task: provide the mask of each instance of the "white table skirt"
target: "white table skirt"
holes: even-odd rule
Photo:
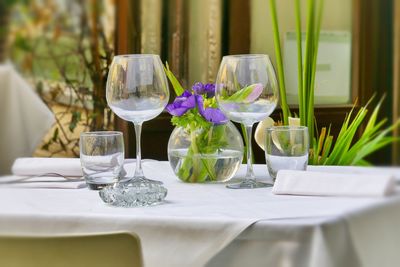
[[[16,158],[26,156],[32,156],[36,148],[42,140],[44,136],[55,122],[54,115],[36,93],[33,88],[29,85],[15,69],[10,62],[5,64],[0,64],[0,123],[1,127],[0,136],[0,151],[1,155],[0,166],[0,175],[11,174],[11,165]]]
[[[130,209],[110,207],[102,203],[96,192],[85,189],[44,189],[0,188],[0,234],[17,235],[47,235],[120,231],[128,231],[137,233],[141,239],[146,266],[238,266],[395,266],[400,263],[396,249],[400,246],[400,194],[385,198],[363,198],[280,196],[271,194],[271,188],[248,190],[231,190],[220,184],[186,184],[178,181],[174,176],[167,162],[150,162],[143,165],[148,178],[163,180],[169,191],[165,204],[152,207]],[[259,165],[254,167],[258,177],[266,177],[266,166]],[[400,169],[369,169],[364,171],[394,172],[400,178]],[[353,171],[348,168],[332,167],[339,171]],[[327,171],[332,169],[318,168],[313,169]]]

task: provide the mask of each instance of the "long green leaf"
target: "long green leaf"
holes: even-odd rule
[[[358,130],[365,118],[367,114],[367,110],[366,109],[362,109],[360,113],[356,117],[350,125],[348,131],[348,135],[345,142],[344,141],[342,153],[339,155],[338,164],[339,165],[346,165],[345,162],[346,157],[347,153],[349,150]]]
[[[302,76],[303,70],[302,63],[303,65],[302,56],[302,41],[301,20],[301,15],[300,0],[295,0],[295,5],[296,27],[296,35],[297,49],[298,81],[298,94],[300,122],[301,125],[305,125],[306,121],[305,108],[306,108],[303,104],[303,80]]]
[[[360,137],[346,154],[342,156],[342,163],[345,164],[351,164],[356,156],[360,149],[367,145],[370,141],[376,138],[376,134],[383,126],[386,123],[387,119],[384,119],[380,121],[375,125],[379,111],[383,98],[382,98],[377,105],[374,110],[368,121],[367,125],[364,131]],[[372,98],[368,101],[367,105],[371,102]]]
[[[350,121],[350,116],[346,119],[344,124],[342,126],[342,130],[344,129],[343,126],[346,128],[342,134],[338,138],[333,149],[331,154],[327,160],[327,165],[340,165],[341,157],[343,157],[348,150],[355,135],[355,134],[360,126],[366,115],[367,111],[365,108],[361,108],[354,119],[347,128],[346,124]]]
[[[373,113],[372,113],[370,118],[365,129],[364,133],[368,133],[374,126],[376,122],[379,111],[381,106],[384,99],[383,96],[381,99],[374,109]]]
[[[166,75],[170,81],[177,96],[182,95],[184,91],[183,87],[182,86],[179,82],[178,80],[170,69],[168,64],[166,61],[166,66],[165,64],[164,68]]]
[[[342,125],[342,126],[337,138],[338,140],[341,139],[341,138],[347,130],[349,124],[353,113],[355,109],[355,105],[354,104],[352,108],[349,113],[349,114],[346,115],[344,122]]]
[[[321,0],[319,4],[317,16],[314,27],[315,27],[315,31],[313,34],[313,38],[309,38],[314,42],[312,45],[312,51],[310,57],[312,60],[311,65],[311,69],[309,86],[308,104],[307,119],[308,123],[307,124],[309,128],[309,131],[313,137],[314,132],[313,124],[314,120],[314,99],[315,81],[317,68],[317,64],[318,48],[321,24],[324,2],[325,1]]]
[[[306,112],[308,112],[310,108],[308,101],[309,99],[309,95],[311,75],[311,70],[313,54],[312,52],[314,43],[313,44],[314,34],[314,8],[315,0],[308,0],[307,11],[307,25],[305,55],[304,63],[303,78],[303,105],[306,109]],[[309,117],[307,113],[307,126],[310,127],[308,119]],[[310,140],[313,140],[311,136],[310,134]]]
[[[283,64],[280,41],[278,21],[277,20],[277,15],[276,4],[275,0],[269,0],[270,8],[270,14],[272,19],[273,33],[274,44],[276,57],[278,74],[278,78],[280,93],[281,106],[283,114],[283,121],[285,125],[288,125],[288,118],[290,113],[286,98],[286,91],[284,73]]]
[[[351,164],[356,156],[360,149],[365,146],[369,142],[375,138],[376,134],[383,126],[386,122],[388,120],[384,119],[367,132],[368,131],[364,131],[362,135],[354,144],[345,156],[345,159],[342,159],[349,164]]]
[[[390,144],[395,142],[399,142],[400,138],[388,137],[384,138],[382,137],[378,137],[367,144],[360,150],[358,154],[349,164],[350,165],[359,165],[359,162],[366,157],[384,147]]]
[[[360,148],[355,158],[353,159],[352,164],[356,164],[358,161],[362,159],[383,147],[389,144],[394,142],[398,142],[399,138],[391,137],[387,137],[387,134],[400,125],[400,120],[397,121],[397,122],[384,130],[376,137],[368,143]]]

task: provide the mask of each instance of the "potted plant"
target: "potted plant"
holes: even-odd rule
[[[236,128],[227,118],[217,106],[215,95],[215,84],[203,84],[199,82],[195,83],[191,89],[184,90],[167,65],[165,71],[172,85],[177,96],[173,103],[169,104],[166,109],[172,116],[171,122],[176,127],[170,137],[168,144],[168,157],[170,164],[176,175],[179,179],[185,182],[195,183],[208,182],[225,182],[232,178],[238,169],[242,161],[243,155],[243,144],[241,136],[239,132]]]
[[[324,0],[307,0],[307,6],[306,35],[304,54],[303,53],[302,42],[300,0],[295,0],[295,9],[297,44],[298,64],[298,97],[299,111],[298,118],[293,120],[295,124],[309,127],[310,145],[309,164],[318,165],[371,165],[365,158],[381,148],[394,142],[398,142],[400,138],[389,135],[394,129],[400,125],[400,120],[391,125],[385,126],[388,119],[378,120],[378,115],[383,99],[381,99],[372,111],[371,115],[368,117],[369,112],[372,99],[364,106],[360,107],[357,112],[354,107],[347,115],[343,123],[339,133],[337,137],[331,136],[330,127],[323,127],[320,131],[315,127],[314,106],[314,92],[319,38],[324,2]],[[277,61],[277,65],[278,79],[280,87],[281,105],[283,116],[283,124],[286,125],[290,124],[292,114],[286,101],[285,81],[279,33],[279,27],[276,6],[276,0],[269,0],[274,37],[274,44]],[[362,132],[359,138],[356,137],[358,132]]]

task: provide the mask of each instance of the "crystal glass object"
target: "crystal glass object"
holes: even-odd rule
[[[83,173],[86,183],[91,190],[99,190],[108,185],[113,185],[119,180],[124,160],[124,145],[122,132],[110,131],[100,131],[96,132],[85,132],[80,135],[80,160]]]
[[[216,98],[219,107],[230,120],[243,124],[246,128],[247,144],[251,144],[247,148],[247,172],[242,182],[238,184],[228,185],[228,188],[238,189],[247,188],[255,188],[271,186],[270,184],[263,183],[256,181],[252,164],[252,149],[251,145],[252,129],[254,123],[261,121],[268,117],[274,110],[278,102],[278,86],[275,73],[270,58],[266,55],[250,55],[241,55],[225,56],[220,65],[216,82]]]
[[[168,83],[164,71],[162,63],[158,55],[142,54],[124,55],[114,57],[108,76],[106,92],[107,103],[116,115],[122,119],[133,122],[136,136],[136,166],[134,177],[130,178],[127,182],[118,183],[111,187],[106,188],[100,192],[101,198],[107,203],[118,206],[143,206],[161,203],[164,199],[167,193],[161,182],[147,179],[143,173],[141,161],[141,148],[140,143],[141,131],[143,122],[153,119],[161,113],[167,104],[169,99],[169,92]]]
[[[308,128],[304,126],[278,126],[274,127],[266,128],[265,150],[266,162],[270,176],[275,180],[278,171],[283,169],[288,170],[306,170],[308,162],[309,141]]]
[[[179,179],[185,182],[191,183],[214,182],[225,182],[231,179],[235,174],[239,168],[243,158],[243,142],[240,133],[232,123],[230,122],[220,125],[214,125],[209,128],[186,129],[181,127],[176,127],[170,137],[168,144],[168,156],[169,162],[174,172]]]

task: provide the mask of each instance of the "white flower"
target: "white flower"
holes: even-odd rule
[[[257,125],[255,132],[255,139],[256,143],[260,146],[261,150],[262,148],[265,152],[265,143],[266,129],[270,127],[274,126],[275,123],[273,119],[269,117],[266,118]]]

